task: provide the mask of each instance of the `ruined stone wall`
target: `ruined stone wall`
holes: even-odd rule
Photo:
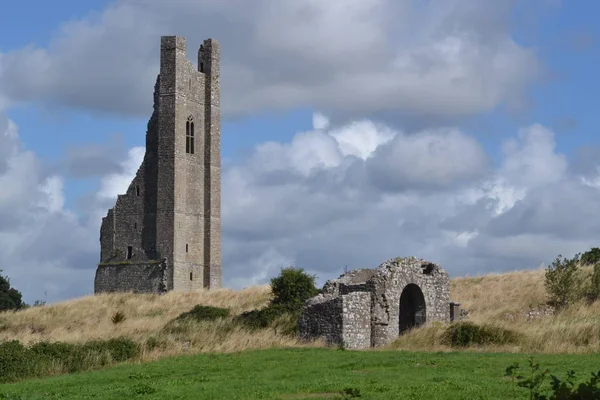
[[[345,348],[352,349],[356,349],[367,348],[371,346],[371,294],[367,292],[359,292],[357,291],[341,296],[343,309],[342,310],[343,319],[341,329],[342,342]]]
[[[156,122],[158,111],[158,93],[159,77],[157,77],[154,95],[154,111],[148,125],[146,136],[146,152],[143,161],[125,194],[119,195],[114,207],[110,209],[102,221],[100,238],[101,248],[100,263],[129,261],[138,262],[160,259],[156,252],[156,197],[157,175],[157,142],[158,134]],[[127,259],[127,246],[132,246],[133,250],[131,259]]]
[[[298,323],[299,335],[304,338],[321,337],[326,333],[332,343],[351,348],[360,348],[386,345],[399,337],[401,326],[405,328],[423,323],[423,314],[426,322],[450,322],[449,276],[439,265],[411,257],[394,259],[383,263],[377,269],[364,269],[351,271],[325,284],[322,293],[307,301]],[[322,304],[336,304],[341,301],[342,309]],[[411,294],[403,304],[401,301],[403,293]],[[332,324],[327,321],[338,321],[341,317],[341,323]],[[339,342],[332,341],[337,338]]]
[[[187,58],[185,37],[167,36],[161,38],[160,72],[155,85],[153,114],[148,124],[145,157],[126,193],[119,195],[115,205],[103,219],[101,229],[101,264],[125,262],[134,264],[166,259],[170,273],[165,278],[167,290],[186,290],[221,287],[220,170],[220,136],[219,45],[213,39],[205,40],[199,52],[197,70]],[[193,123],[194,152],[186,152],[186,123]],[[101,275],[107,279],[118,270],[105,268]],[[131,245],[132,253],[128,258],[128,249]]]
[[[366,292],[352,292],[347,294],[334,297],[330,295],[318,296],[298,319],[298,330],[302,339],[313,339],[318,338],[323,340],[329,345],[341,345],[349,349],[356,349],[370,346],[371,327],[370,323],[371,295]]]
[[[163,38],[163,48],[164,58],[169,58],[174,46],[174,70],[165,72],[174,75],[175,94],[167,100],[175,103],[172,121],[174,125],[173,145],[174,203],[173,222],[175,226],[172,246],[174,271],[172,287],[176,290],[184,290],[221,287],[220,227],[220,124],[219,81],[219,45],[213,40],[205,40],[199,51],[197,70],[187,58],[184,38],[173,38]],[[190,128],[193,132],[193,153],[186,148],[187,133]]]
[[[205,135],[206,139],[205,150],[205,170],[207,175],[204,182],[205,208],[204,217],[205,231],[204,252],[205,284],[208,288],[220,288],[222,284],[221,241],[221,122],[220,99],[220,48],[217,41],[210,39],[204,41],[198,52],[198,59],[199,69],[203,69],[206,75],[205,94]]]
[[[311,303],[310,307],[301,315],[298,321],[298,330],[300,338],[305,339],[321,339],[325,341],[327,345],[334,345],[343,343],[342,325],[343,323],[343,299],[340,297],[322,297]]]
[[[167,289],[168,276],[171,272],[166,263],[147,262],[149,263],[128,263],[100,264],[96,272],[94,284],[94,289],[95,293],[111,292],[128,292],[130,291],[138,293],[164,293]]]
[[[450,317],[449,298],[449,278],[447,272],[441,269],[438,265],[411,257],[390,260],[382,264],[369,282],[373,288],[372,329],[372,346],[383,346],[394,340],[400,333],[400,299],[404,290],[408,285],[413,284],[419,287],[425,300],[425,313],[427,322],[440,321],[440,322],[449,321]]]

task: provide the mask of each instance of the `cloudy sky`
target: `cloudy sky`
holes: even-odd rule
[[[125,191],[143,156],[146,126],[152,107],[152,90],[158,70],[160,35],[186,35],[191,59],[203,38],[216,37],[222,47],[222,204],[224,285],[235,288],[268,282],[283,266],[296,265],[318,275],[320,284],[349,268],[375,267],[390,257],[412,255],[438,262],[454,276],[540,267],[561,253],[568,256],[600,244],[600,112],[598,27],[595,18],[600,10],[596,2],[451,0],[313,0],[129,1],[23,0],[3,4],[0,14],[0,267],[30,303],[39,298],[51,302],[92,293],[95,268],[99,258],[99,224],[118,194]]]

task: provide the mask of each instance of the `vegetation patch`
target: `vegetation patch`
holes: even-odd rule
[[[223,308],[208,306],[201,305],[197,305],[189,311],[181,314],[174,320],[179,321],[211,321],[215,320],[219,318],[225,318],[229,316],[230,312],[229,308]]]
[[[522,336],[516,332],[504,328],[488,325],[482,325],[480,326],[470,322],[460,322],[451,325],[447,328],[442,339],[443,343],[450,346],[455,347],[484,346],[493,345],[501,345],[517,343]]]
[[[529,371],[524,374],[520,374],[520,366],[518,362],[507,367],[505,376],[512,378],[518,386],[527,389],[531,400],[591,400],[600,399],[600,370],[596,373],[592,372],[588,381],[580,382],[577,384],[576,372],[571,370],[566,373],[566,378],[562,380],[557,376],[550,374],[549,368],[542,370],[539,364],[531,357],[528,362]]]
[[[321,398],[385,400],[394,399],[469,399],[504,400],[529,399],[529,388],[517,385],[511,378],[503,377],[507,366],[528,361],[524,355],[505,353],[456,352],[429,353],[394,351],[342,351],[322,349],[272,349],[224,354],[211,353],[163,359],[156,362],[124,365],[92,372],[0,385],[0,392],[5,398],[116,399],[136,398],[159,399],[317,399]],[[537,360],[547,368],[558,372],[571,370],[578,371],[573,382],[574,387],[589,383],[590,372],[598,370],[597,354],[557,355],[536,355]],[[527,371],[518,371],[520,376],[531,377]],[[368,373],[354,373],[357,369]],[[546,387],[552,384],[549,377]],[[595,397],[579,397],[584,400]]]
[[[281,270],[280,275],[270,280],[273,296],[268,305],[261,309],[252,310],[244,313],[236,317],[235,321],[240,324],[252,330],[263,329],[273,325],[279,322],[279,332],[285,335],[295,334],[297,329],[296,323],[305,301],[319,293],[315,285],[316,276],[305,273],[302,268],[298,268],[288,267]]]
[[[102,367],[114,363],[134,359],[140,355],[140,346],[131,340],[124,338],[117,338],[104,341],[92,341],[82,344],[76,344],[56,342],[40,342],[27,347],[16,340],[0,343],[0,383],[9,382],[31,377],[38,377],[67,372],[69,373]]]

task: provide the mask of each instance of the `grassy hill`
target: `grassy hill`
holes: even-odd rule
[[[539,269],[473,277],[455,278],[451,280],[451,298],[469,311],[468,320],[478,324],[486,324],[513,330],[522,334],[522,339],[514,345],[496,346],[472,349],[476,351],[500,351],[534,353],[595,353],[600,351],[600,301],[590,304],[584,301],[578,303],[552,316],[547,316],[528,320],[527,313],[533,309],[544,308],[547,300],[547,294],[544,287],[544,269]],[[412,332],[399,338],[393,347],[402,349],[421,350],[447,350],[448,348],[440,344],[440,339],[445,329],[445,326],[435,324]],[[584,273],[591,274],[591,267],[582,267]]]
[[[198,304],[230,308],[232,316],[267,305],[270,297],[269,286],[258,286],[238,291],[224,289],[211,292],[201,291],[189,293],[170,292],[164,295],[106,294],[80,298],[49,306],[35,307],[21,311],[0,313],[0,341],[17,339],[28,344],[44,340],[82,343],[90,340],[126,337],[142,344],[150,340],[160,344],[149,351],[145,346],[140,360],[150,360],[173,355],[206,352],[225,352],[276,347],[317,346],[322,344],[301,344],[293,337],[284,335],[277,323],[267,329],[251,331],[234,323],[230,318],[213,322],[200,322],[170,330],[167,323]],[[564,352],[587,353],[600,351],[600,302],[577,304],[557,315],[527,321],[526,314],[529,310],[545,303],[547,297],[544,288],[544,271],[540,269],[474,277],[455,278],[451,280],[451,298],[469,311],[468,320],[478,324],[489,324],[514,330],[523,334],[523,340],[511,346],[478,348],[474,350],[558,353]],[[441,343],[441,337],[446,327],[442,324],[433,324],[402,336],[390,347],[411,350],[450,350]],[[111,319],[116,312],[124,313],[125,319],[122,323],[114,324]]]

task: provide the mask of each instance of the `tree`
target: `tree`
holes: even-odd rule
[[[0,311],[17,310],[25,307],[25,304],[22,300],[22,295],[17,289],[11,288],[9,278],[4,276],[0,275]],[[2,271],[0,269],[0,274]]]
[[[578,267],[580,260],[580,254],[578,254],[572,259],[568,259],[560,255],[546,268],[545,277],[545,287],[550,297],[551,303],[557,308],[562,308],[567,306],[581,297],[581,276]]]
[[[592,248],[586,252],[581,256],[581,261],[582,265],[593,265],[599,262],[600,262],[600,248],[596,247]]]
[[[306,300],[318,294],[318,290],[315,286],[315,276],[305,273],[302,268],[287,267],[282,269],[280,275],[270,280],[273,294],[272,305],[282,305],[291,310],[299,310],[304,304]]]

